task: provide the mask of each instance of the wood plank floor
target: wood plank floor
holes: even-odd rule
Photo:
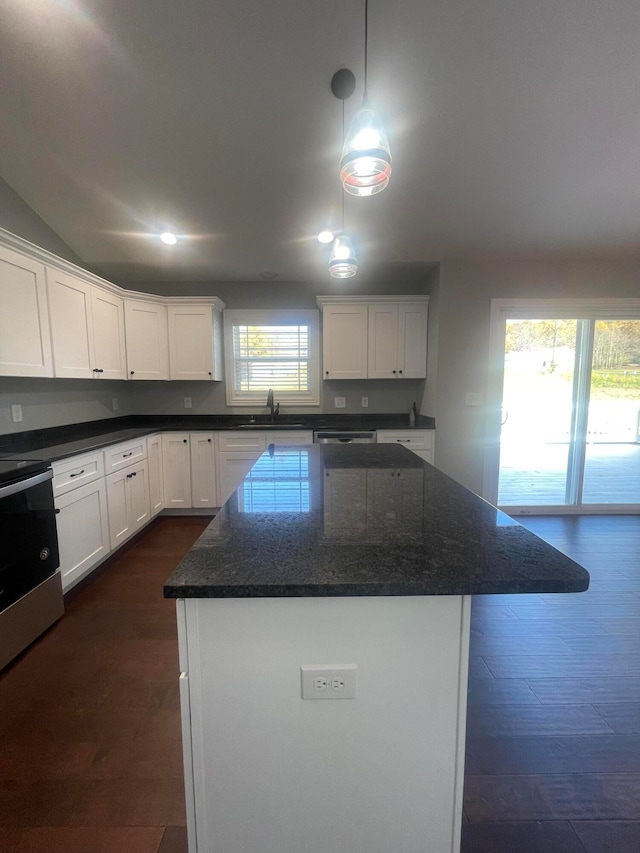
[[[471,652],[474,675],[469,686],[463,841],[462,853],[638,853],[640,849],[640,518],[636,516],[519,518],[528,528],[581,563],[592,573],[590,591],[580,595],[478,596],[473,605]]]
[[[66,616],[0,675],[0,849],[5,853],[178,853],[186,851],[184,797],[179,708],[175,603],[161,598],[164,580],[208,524],[208,518],[163,518],[67,605]]]
[[[463,853],[638,853],[640,846],[640,517],[604,517],[526,518],[525,525],[585,565],[593,573],[590,591],[578,596],[501,596],[477,598],[474,604],[469,705]],[[162,582],[208,522],[200,518],[163,518],[68,605],[66,616],[0,676],[0,849],[5,853],[56,853],[186,853],[174,605],[162,599]]]

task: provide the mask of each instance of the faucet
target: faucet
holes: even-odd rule
[[[279,403],[274,404],[274,400],[273,389],[270,388],[268,391],[267,401],[266,405],[270,410],[271,422],[274,423],[279,414]]]

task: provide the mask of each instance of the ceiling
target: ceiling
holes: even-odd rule
[[[168,280],[251,281],[272,270],[280,280],[327,280],[327,251],[313,236],[328,223],[340,224],[342,196],[337,170],[342,141],[342,105],[330,92],[331,76],[341,66],[354,70],[359,87],[345,105],[347,123],[361,100],[364,49],[364,0],[179,0],[7,0],[0,11],[0,112],[3,128],[0,175],[88,265],[117,281]],[[369,0],[369,95],[388,129],[394,168],[388,189],[373,198],[345,198],[345,225],[354,235],[362,271],[492,253],[582,252],[635,253],[640,249],[640,3],[636,0],[395,0]],[[184,235],[175,247],[164,246],[156,237],[164,229]]]

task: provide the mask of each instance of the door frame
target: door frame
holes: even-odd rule
[[[560,299],[543,298],[539,299],[491,299],[490,330],[486,403],[486,433],[482,496],[492,504],[497,505],[499,474],[502,394],[504,377],[504,348],[507,319],[553,319],[640,320],[640,298],[599,299],[595,298]],[[579,514],[600,514],[611,511],[612,506],[617,514],[638,514],[638,505],[600,505],[579,506]],[[543,507],[523,507],[517,509],[522,514],[575,514],[576,506],[558,506],[551,509]]]

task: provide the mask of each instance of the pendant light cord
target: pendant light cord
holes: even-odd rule
[[[368,53],[368,0],[365,0],[365,26],[364,31],[365,35],[364,44],[364,99],[367,99],[367,87]]]
[[[342,215],[342,231],[344,234],[345,226],[345,192],[341,191]],[[342,138],[344,141],[345,135],[345,101],[346,100],[342,99]]]

